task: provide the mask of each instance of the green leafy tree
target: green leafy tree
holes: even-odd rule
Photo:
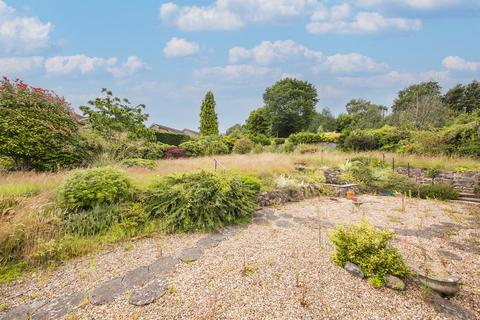
[[[421,82],[421,83],[412,85],[400,91],[392,106],[392,114],[390,118],[391,124],[396,125],[400,125],[400,115],[404,113],[415,113],[417,108],[417,101],[421,101],[422,97],[429,96],[424,100],[428,99],[432,99],[435,97],[441,98],[441,88],[437,81],[430,81],[428,82]]]
[[[200,117],[200,134],[204,136],[213,135],[218,135],[219,133],[218,126],[218,122],[217,115],[215,111],[215,102],[213,93],[210,90],[206,95],[202,103]]]
[[[52,92],[44,89],[31,87],[19,80],[13,82],[4,77],[0,84],[0,156],[11,157],[15,162],[17,169],[29,170],[31,169],[50,170],[73,165],[80,161],[77,148],[79,140],[79,124],[67,102]]]
[[[443,97],[443,101],[450,109],[456,113],[470,113],[476,110],[480,110],[480,82],[474,81],[466,85],[459,84],[449,90]]]
[[[441,97],[435,94],[420,95],[416,100],[409,102],[406,109],[398,114],[398,124],[402,127],[416,129],[418,130],[427,129],[434,127],[438,128],[444,125],[449,115],[449,111],[445,104],[442,101]]]
[[[384,122],[385,115],[387,108],[381,105],[374,104],[369,101],[361,99],[352,99],[347,103],[346,107],[348,114],[352,116],[352,122],[350,126],[352,130],[358,129],[362,129],[379,128],[383,126]]]
[[[279,81],[271,87],[267,88],[263,96],[267,115],[271,123],[271,133],[273,136],[286,137],[293,133],[308,130],[311,124],[315,111],[315,107],[318,101],[316,88],[310,82],[290,78],[286,78]]]
[[[329,108],[323,108],[321,112],[315,112],[309,131],[316,132],[332,132],[337,130],[337,120],[332,114]]]
[[[241,135],[241,134],[243,131],[244,127],[241,125],[237,123],[230,127],[226,130],[226,135]]]
[[[87,103],[92,107],[86,106],[81,106],[80,109],[88,118],[88,122],[91,124],[92,128],[102,134],[107,140],[123,140],[124,134],[130,139],[137,139],[144,138],[153,139],[153,132],[146,127],[144,123],[148,118],[148,114],[144,114],[145,105],[141,104],[137,105],[132,105],[128,99],[124,98],[115,97],[112,92],[103,87],[102,92],[106,97],[96,99]]]
[[[259,108],[251,112],[246,122],[245,127],[247,131],[253,134],[258,134],[269,135],[270,123],[268,119],[267,113],[265,108]]]

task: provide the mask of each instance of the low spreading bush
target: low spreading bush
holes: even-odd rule
[[[200,156],[206,156],[213,155],[228,154],[230,151],[228,145],[224,143],[223,138],[216,136],[205,136],[207,137],[202,137],[196,140],[189,141],[181,144],[180,146],[185,152],[187,156],[193,156],[191,157]]]
[[[257,186],[234,174],[201,171],[201,172],[165,176],[152,185],[145,197],[145,207],[150,216],[162,218],[168,231],[189,231],[218,229],[226,225],[248,220],[256,207],[255,198]]]
[[[90,236],[98,234],[100,232],[107,230],[116,222],[117,222],[120,216],[120,205],[116,204],[110,205],[99,205],[87,210],[78,210],[65,213],[63,219],[63,228],[70,233],[86,236]]]
[[[302,144],[311,144],[320,143],[323,141],[322,136],[323,135],[315,133],[307,132],[299,132],[297,133],[291,134],[288,139],[288,141],[295,145]]]
[[[122,165],[128,167],[141,167],[150,169],[154,169],[156,166],[156,162],[152,160],[148,160],[139,158],[134,158],[130,159],[126,159],[122,161],[121,162]]]
[[[67,177],[60,190],[60,197],[63,204],[69,209],[88,209],[96,206],[114,204],[130,197],[134,191],[130,180],[126,173],[110,167],[105,168],[97,168],[75,171]]]
[[[255,145],[253,141],[248,138],[244,137],[245,138],[241,138],[235,141],[233,149],[233,153],[241,154],[245,154],[249,153],[253,150],[254,146]]]
[[[271,144],[271,142],[269,138],[266,135],[262,134],[247,134],[246,137],[253,141],[255,144],[259,144],[263,146],[266,146]]]
[[[322,141],[322,142],[331,143],[339,143],[340,141],[341,134],[336,132],[323,132],[325,133],[321,133]]]
[[[450,200],[454,200],[459,197],[459,193],[451,186],[447,184],[433,184],[429,185],[421,186],[418,191],[421,198],[425,199]]]
[[[387,191],[395,193],[404,193],[408,195],[414,195],[418,194],[419,186],[407,177],[401,174],[394,172],[390,172],[386,177],[384,181],[379,182],[378,190],[383,191]]]
[[[332,258],[335,263],[342,267],[348,262],[353,263],[360,267],[365,276],[375,278],[371,281],[378,285],[384,285],[386,275],[404,276],[408,274],[409,270],[403,259],[395,247],[390,244],[395,235],[393,231],[383,231],[376,228],[363,219],[359,225],[351,225],[347,227],[339,226],[330,234],[330,238],[335,247],[335,251]]]

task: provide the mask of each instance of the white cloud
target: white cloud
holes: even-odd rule
[[[328,70],[335,73],[340,72],[365,72],[380,71],[385,69],[389,66],[383,63],[376,63],[372,58],[358,53],[338,54],[324,57],[321,51],[312,50],[300,44],[295,43],[293,40],[281,40],[277,41],[263,41],[256,46],[250,49],[239,47],[234,47],[229,50],[229,63],[236,64],[245,61],[259,65],[269,65],[277,63],[305,63],[311,67],[314,71]]]
[[[424,81],[436,80],[437,81],[444,81],[450,79],[448,72],[429,71],[417,73],[400,72],[396,71],[391,71],[385,74],[363,77],[339,77],[338,80],[344,84],[357,87],[372,88],[387,88],[392,87],[405,86]]]
[[[36,69],[39,69],[43,67],[44,57],[34,56],[32,57],[12,57],[0,58],[0,75],[11,77],[11,78],[19,76]],[[1,1],[0,3],[0,11],[1,9]]]
[[[47,58],[45,61],[45,70],[47,74],[56,75],[68,75],[78,73],[82,74],[87,74],[102,70],[107,72],[118,78],[128,77],[139,71],[146,69],[147,67],[139,57],[133,56],[128,57],[126,61],[120,64],[118,63],[118,59],[114,57],[110,58],[105,58],[91,57],[84,55],[74,55],[70,56],[58,56]]]
[[[0,47],[7,52],[19,52],[23,53],[36,51],[48,47],[50,44],[50,34],[53,29],[53,24],[50,22],[43,22],[37,17],[24,17],[19,15],[14,8],[8,6],[5,2],[0,0]]]
[[[467,61],[462,58],[458,56],[448,56],[443,59],[442,64],[444,67],[450,70],[465,71],[473,71],[480,70],[480,62],[473,62]]]
[[[376,71],[385,69],[389,66],[383,63],[376,63],[372,58],[356,53],[352,53],[348,54],[337,54],[326,57],[325,64],[332,72],[345,72]]]
[[[319,17],[314,17],[317,21],[314,20],[306,26],[307,31],[314,34],[332,33],[341,34],[366,34],[383,32],[388,31],[400,31],[404,32],[409,31],[417,31],[421,29],[422,25],[421,20],[417,19],[391,18],[387,18],[376,12],[358,12],[352,19],[338,20],[332,20],[318,21]]]
[[[254,22],[258,23],[276,21],[300,16],[304,14],[306,10],[313,7],[317,4],[317,0],[217,0],[208,6],[179,6],[171,2],[165,3],[160,6],[160,18],[162,21],[174,24],[182,30],[187,31],[218,30],[233,30],[241,28],[249,22]]]
[[[148,70],[149,68],[139,57],[135,56],[129,56],[125,62],[120,65],[115,64],[107,67],[107,71],[117,78],[125,78],[130,76],[136,73],[144,70]]]
[[[173,37],[168,42],[163,50],[166,57],[179,57],[193,55],[199,51],[199,45],[196,43],[187,41],[184,39]]]
[[[367,7],[383,5],[396,5],[408,7],[413,9],[422,10],[434,10],[442,8],[465,4],[468,3],[473,3],[477,0],[398,0],[394,1],[388,0],[359,0],[355,2],[358,5]]]
[[[284,62],[292,58],[306,58],[316,60],[320,60],[322,56],[322,52],[311,50],[302,45],[296,43],[292,40],[278,41],[264,41],[251,49],[247,49],[242,47],[234,47],[229,50],[229,61],[232,63],[237,63],[246,60],[252,60],[261,65],[268,65],[277,62]]]
[[[276,73],[272,69],[265,67],[260,67],[244,64],[237,65],[229,65],[225,66],[211,67],[199,69],[194,71],[194,77],[198,79],[211,79],[227,81],[240,81],[248,79],[254,77],[263,77],[272,75]]]
[[[117,62],[117,58],[108,58],[108,59],[93,57],[89,57],[85,55],[73,55],[71,56],[57,56],[48,58],[45,62],[45,69],[47,73],[51,74],[64,75],[71,74],[76,72],[80,72],[81,74],[85,74],[93,72],[99,68],[103,67],[114,66]]]

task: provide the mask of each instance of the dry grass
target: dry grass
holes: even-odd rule
[[[131,168],[125,169],[138,184],[148,184],[153,177],[174,173],[185,172],[202,169],[215,169],[215,158],[218,162],[218,168],[232,170],[250,174],[254,174],[262,178],[275,175],[292,173],[296,164],[304,164],[308,166],[323,167],[342,166],[347,159],[357,156],[373,156],[391,163],[394,156],[396,166],[409,166],[419,168],[436,167],[440,169],[453,171],[462,168],[467,170],[476,171],[480,170],[480,161],[468,158],[456,158],[443,156],[431,157],[411,155],[400,155],[391,153],[373,152],[350,153],[328,149],[312,154],[302,154],[270,153],[243,155],[230,155],[157,161],[157,168],[153,170],[141,168]],[[16,172],[0,175],[0,196],[21,195],[28,193],[36,194],[46,190],[52,190],[61,183],[68,172],[50,173]]]

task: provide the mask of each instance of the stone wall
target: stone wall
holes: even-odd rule
[[[480,172],[462,172],[444,171],[440,171],[439,175],[434,179],[434,183],[443,183],[451,185],[459,190],[470,191],[474,188],[475,184],[480,181]],[[423,184],[424,185],[432,183],[432,178],[428,176],[427,170],[425,169],[411,168],[409,169],[401,167],[396,169],[396,171],[404,175],[408,175],[412,180],[419,184]]]
[[[444,171],[440,171],[438,175],[434,180],[435,183],[443,183],[451,185],[461,191],[472,191],[475,185],[480,182],[480,172],[462,172]],[[395,170],[401,174],[409,176],[411,180],[419,184],[426,185],[432,183],[432,178],[428,176],[428,173],[426,169],[412,168],[408,169],[403,167],[399,167]],[[341,184],[342,169],[338,168],[332,168],[324,171],[324,175],[327,183],[336,184]]]

